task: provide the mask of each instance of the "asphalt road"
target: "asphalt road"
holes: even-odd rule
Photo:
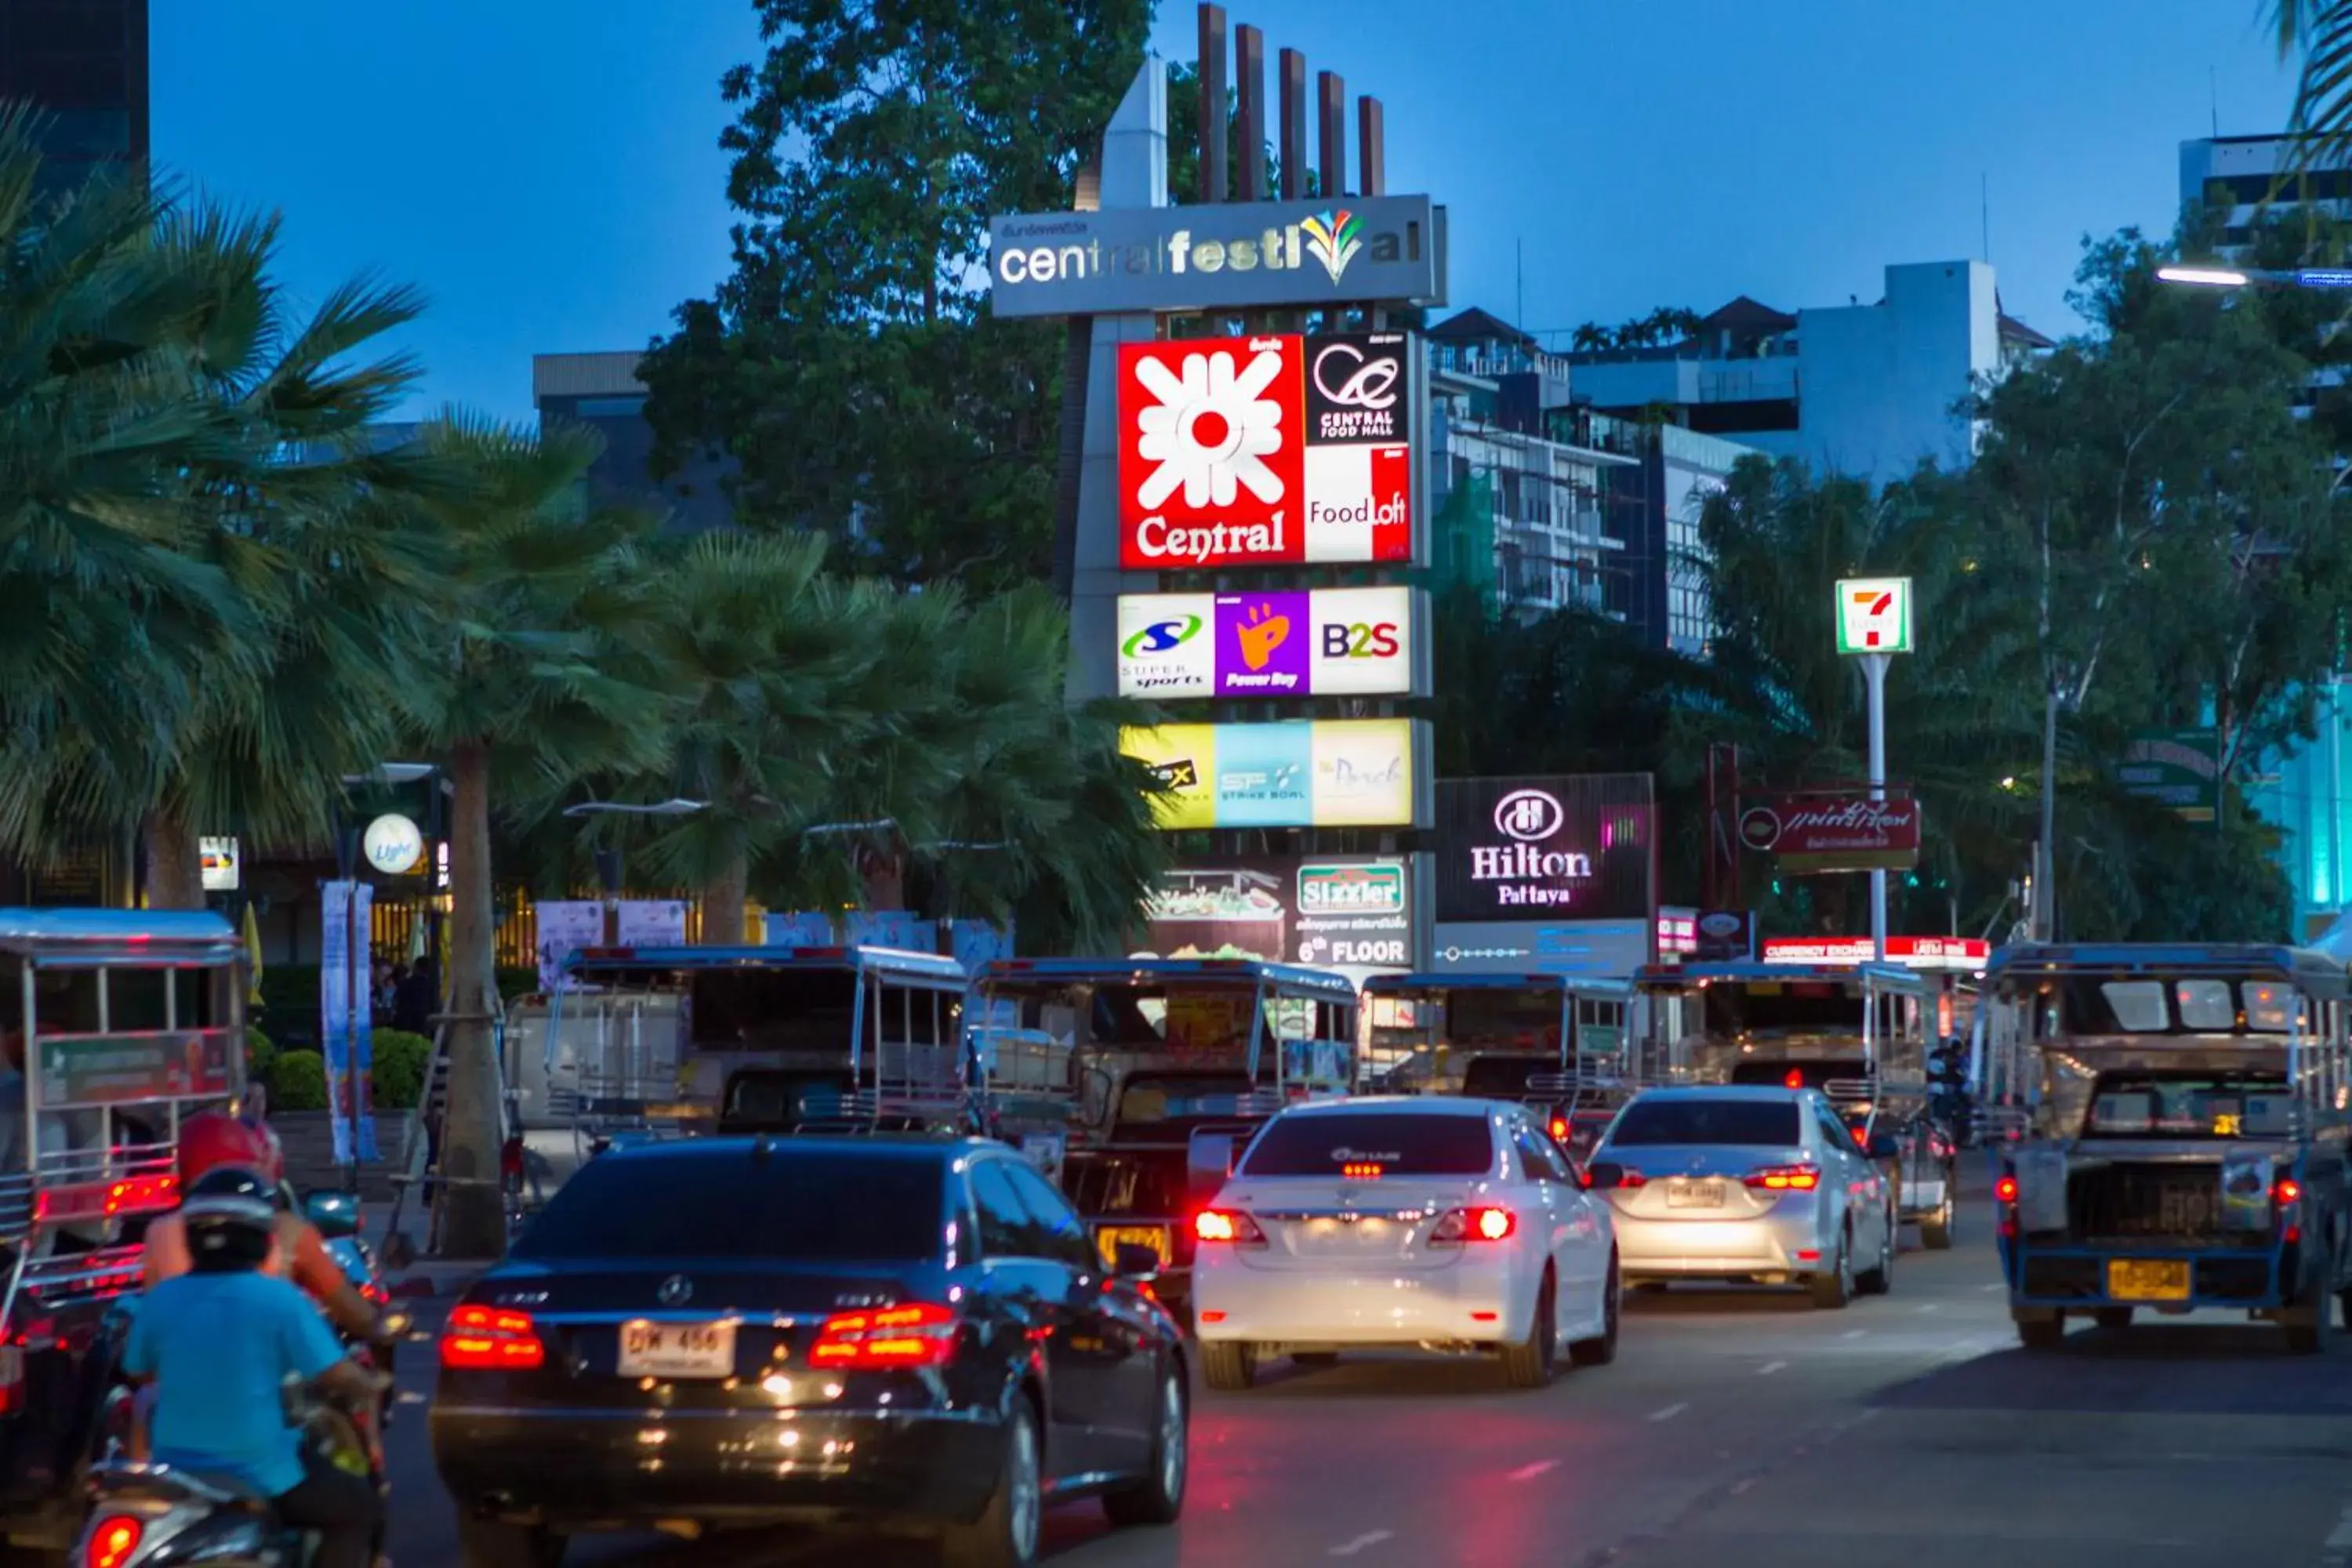
[[[1246,1395],[1199,1394],[1192,1421],[1192,1484],[1183,1521],[1170,1530],[1111,1533],[1094,1504],[1072,1503],[1050,1519],[1049,1556],[1057,1568],[1232,1568],[1331,1562],[1381,1568],[1467,1564],[1496,1568],[1817,1568],[1825,1562],[1927,1568],[2074,1568],[2105,1563],[2352,1568],[2352,1335],[2318,1358],[2289,1357],[2278,1330],[2218,1315],[2074,1332],[2061,1353],[2030,1357],[2015,1347],[1979,1203],[1959,1248],[1904,1253],[1892,1294],[1827,1312],[1785,1292],[1697,1289],[1630,1298],[1619,1362],[1570,1373],[1548,1391],[1511,1393],[1488,1363],[1391,1358],[1276,1378]],[[620,1537],[576,1542],[568,1563],[635,1568],[896,1568],[926,1561],[903,1544],[759,1536],[683,1542]],[[450,1510],[432,1474],[422,1418],[394,1424],[393,1555],[401,1568],[455,1563]],[[421,1418],[431,1381],[422,1346],[402,1378],[410,1412]]]

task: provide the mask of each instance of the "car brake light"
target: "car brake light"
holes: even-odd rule
[[[1267,1239],[1254,1219],[1243,1212],[1207,1208],[1195,1215],[1194,1231],[1196,1241],[1203,1243],[1227,1243],[1246,1247],[1263,1247]]]
[[[824,1322],[810,1353],[811,1364],[833,1369],[870,1370],[937,1366],[952,1358],[960,1319],[951,1309],[930,1303],[916,1303],[889,1308],[833,1314]]]
[[[1569,1139],[1571,1130],[1570,1122],[1564,1118],[1555,1117],[1550,1121],[1549,1129],[1551,1137],[1557,1142],[1565,1142]]]
[[[1383,1174],[1383,1165],[1374,1163],[1350,1163],[1343,1164],[1341,1173],[1343,1180],[1357,1181],[1378,1181]]]
[[[1743,1178],[1744,1184],[1752,1189],[1774,1191],[1813,1191],[1819,1186],[1820,1170],[1811,1166],[1766,1167],[1753,1172]]]
[[[2019,1198],[2019,1184],[2014,1175],[2005,1174],[1997,1179],[1994,1192],[1997,1201],[2005,1204],[2014,1204]]]
[[[2303,1190],[2299,1182],[2293,1177],[2280,1177],[2273,1186],[2273,1196],[2278,1205],[2284,1206],[2297,1203],[2302,1195]]]
[[[125,1515],[108,1517],[99,1521],[89,1533],[85,1555],[87,1568],[121,1568],[137,1550],[143,1535],[143,1525],[138,1518]]]
[[[1801,1089],[1804,1087],[1803,1075],[1801,1070],[1792,1069],[1785,1075],[1783,1081],[1785,1088],[1792,1090]]]
[[[1507,1208],[1483,1206],[1452,1210],[1443,1216],[1429,1236],[1429,1245],[1458,1245],[1472,1241],[1498,1241],[1508,1237],[1516,1231],[1516,1215]]]
[[[450,1317],[438,1344],[442,1366],[457,1371],[525,1371],[540,1369],[545,1363],[545,1346],[529,1312],[469,1305],[458,1308]]]
[[[1636,1189],[1645,1186],[1648,1181],[1645,1173],[1633,1167],[1621,1167],[1613,1185],[1620,1189]]]

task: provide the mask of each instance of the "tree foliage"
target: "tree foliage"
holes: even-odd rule
[[[814,529],[834,537],[856,566],[914,583],[955,578],[981,587],[1041,580],[1050,573],[1053,467],[1065,334],[1052,325],[996,321],[985,311],[985,223],[993,214],[1067,208],[1075,176],[1142,58],[1149,0],[1027,0],[981,7],[943,0],[757,0],[767,55],[727,73],[722,90],[738,113],[721,142],[733,157],[728,194],[737,211],[733,270],[713,297],[680,305],[676,332],[654,344],[642,367],[660,461],[714,448],[740,465],[730,485],[738,519],[757,529]]]

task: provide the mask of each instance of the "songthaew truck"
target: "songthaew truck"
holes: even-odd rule
[[[2120,1331],[2142,1310],[2171,1314],[2221,1308],[2282,1325],[2292,1351],[2315,1353],[2327,1340],[2339,1302],[2352,1314],[2347,1141],[2352,1079],[2352,991],[2344,964],[2312,951],[2255,945],[2031,944],[2000,949],[1988,965],[1983,1097],[2015,1119],[1995,1185],[1999,1250],[2020,1340],[2031,1351],[2058,1347],[2072,1318]]]

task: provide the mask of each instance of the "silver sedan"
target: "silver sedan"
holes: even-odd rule
[[[1854,1295],[1889,1289],[1897,1237],[1896,1195],[1874,1152],[1867,1153],[1818,1091],[1748,1086],[1693,1086],[1646,1090],[1623,1108],[1593,1153],[1588,1178],[1610,1198],[1625,1281],[1716,1280],[1807,1284],[1818,1307],[1841,1308]]]

